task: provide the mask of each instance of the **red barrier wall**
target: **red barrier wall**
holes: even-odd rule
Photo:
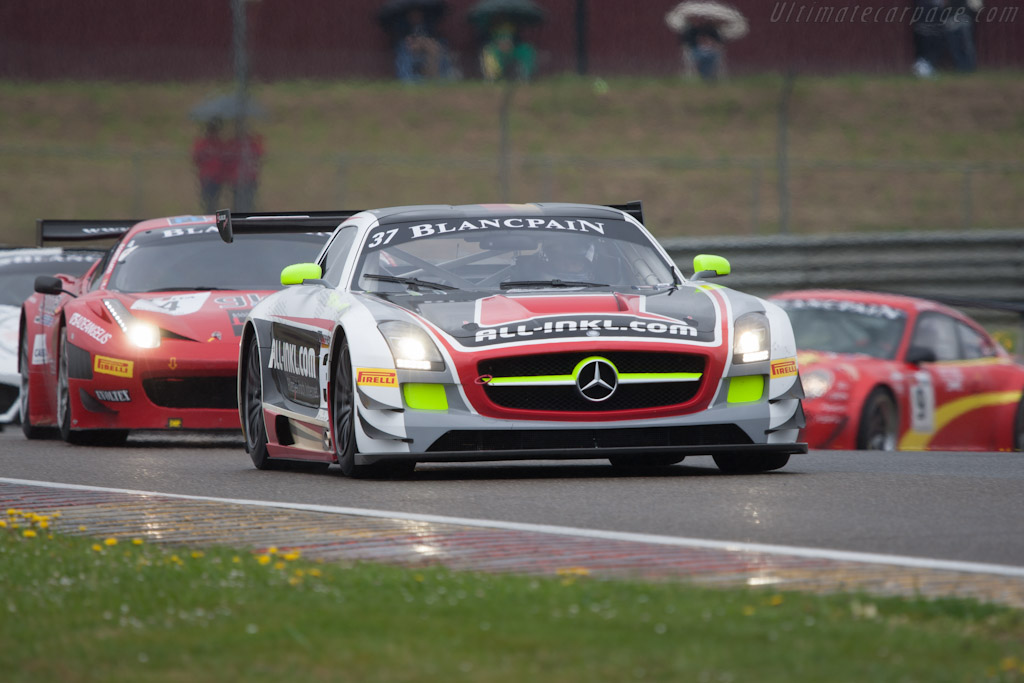
[[[0,3],[0,77],[28,79],[81,78],[153,80],[227,79],[233,75],[231,0],[7,0]],[[891,19],[884,11],[911,7],[908,0],[732,0],[751,22],[751,34],[729,46],[729,65],[733,74],[794,69],[807,73],[872,72],[907,72],[912,58],[909,13]],[[247,2],[251,75],[256,80],[389,77],[392,71],[389,43],[374,17],[382,0],[251,0]],[[586,0],[589,74],[668,74],[679,70],[678,41],[664,24],[664,16],[676,3],[657,0]],[[978,24],[979,60],[981,68],[1024,67],[1024,13],[1016,0],[987,0],[983,23]],[[541,73],[576,72],[576,0],[537,0],[548,12],[547,22],[524,33],[541,51]],[[439,26],[459,56],[466,77],[477,76],[477,40],[466,14],[476,0],[448,0],[449,11]],[[830,21],[808,21],[807,15],[833,9]]]

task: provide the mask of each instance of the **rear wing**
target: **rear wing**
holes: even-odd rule
[[[65,219],[37,219],[37,246],[42,247],[46,242],[65,241],[81,241],[116,238],[124,234],[141,220],[116,219],[108,220]]]
[[[644,225],[642,207],[642,202],[638,200],[634,200],[626,203],[627,204],[611,205],[606,205],[610,208],[620,210],[628,214],[638,221],[640,223]]]
[[[227,208],[216,213],[216,225],[222,240],[227,243],[233,242],[234,234],[268,234],[288,232],[306,233],[311,232],[333,232],[336,227],[347,218],[360,212],[360,210],[353,210],[310,212],[272,213],[233,213]]]

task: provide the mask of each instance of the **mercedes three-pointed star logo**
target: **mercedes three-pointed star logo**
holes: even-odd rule
[[[609,361],[599,358],[595,358],[584,364],[579,370],[576,380],[577,389],[583,397],[592,402],[601,402],[611,397],[618,385],[618,377],[615,368]]]

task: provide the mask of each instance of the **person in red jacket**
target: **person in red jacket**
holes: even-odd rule
[[[197,171],[200,189],[200,200],[203,212],[207,214],[216,213],[221,192],[225,183],[229,182],[229,142],[220,136],[223,125],[222,119],[214,118],[206,123],[204,134],[194,140],[192,151],[192,159]]]
[[[230,150],[229,155],[230,160],[228,176],[233,188],[233,210],[239,212],[248,212],[254,209],[256,192],[259,179],[264,148],[262,136],[256,133],[240,131],[229,143]]]

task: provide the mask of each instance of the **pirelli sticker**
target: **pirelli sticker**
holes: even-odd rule
[[[397,373],[395,370],[366,368],[357,368],[357,385],[366,386],[371,386],[398,387]]]
[[[93,368],[96,373],[106,374],[125,378],[129,378],[133,377],[133,361],[117,359],[98,355],[94,356],[94,366]]]
[[[771,366],[771,377],[776,378],[796,375],[798,371],[796,358],[786,358],[772,361]]]

